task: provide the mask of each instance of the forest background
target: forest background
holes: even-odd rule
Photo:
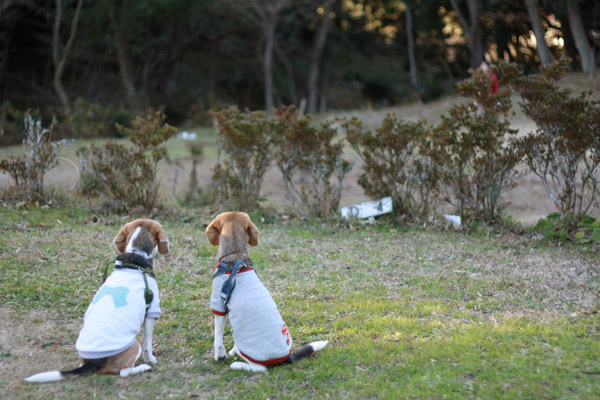
[[[378,107],[433,100],[456,90],[455,83],[467,77],[469,68],[477,68],[483,59],[493,64],[501,60],[515,62],[528,73],[564,55],[573,59],[571,69],[593,73],[600,43],[600,0],[567,1],[395,0],[221,0],[108,0],[91,2],[80,0],[4,0],[0,6],[0,89],[2,100],[0,145],[19,144],[22,139],[22,110],[34,109],[46,124],[56,115],[60,123],[54,131],[54,138],[73,137],[119,136],[113,122],[128,125],[134,117],[151,109],[164,111],[170,123],[179,127],[213,125],[208,110],[235,104],[241,108],[270,110],[279,104],[295,105],[308,113]],[[94,128],[77,122],[82,118],[102,114],[111,122]]]

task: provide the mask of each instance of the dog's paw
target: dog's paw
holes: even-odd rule
[[[222,360],[228,357],[227,356],[226,350],[224,346],[217,346],[219,347],[215,347],[215,351],[214,358],[216,361]]]
[[[230,366],[231,369],[236,370],[241,370],[251,372],[267,372],[267,368],[265,366],[258,364],[253,363],[237,362],[233,362]]]
[[[152,369],[151,366],[150,366],[146,364],[141,364],[134,368],[133,367],[134,373],[138,373],[150,371]]]
[[[143,357],[144,362],[148,362],[152,364],[156,364],[157,363],[157,359],[156,358],[152,353],[144,352]]]
[[[232,357],[236,355],[236,348],[235,346],[228,352],[229,356],[231,356]]]
[[[150,365],[145,364],[141,364],[135,367],[131,368],[120,369],[120,376],[122,377],[126,377],[140,373],[150,371],[151,369]]]

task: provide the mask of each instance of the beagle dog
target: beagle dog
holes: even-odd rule
[[[58,381],[70,376],[78,376],[91,373],[118,374],[123,377],[147,371],[152,368],[147,364],[133,366],[142,354],[145,362],[154,364],[157,360],[152,353],[152,339],[155,320],[161,312],[158,288],[153,271],[153,260],[157,251],[164,255],[169,253],[169,241],[159,222],[146,219],[138,219],[124,225],[113,240],[113,245],[120,252],[115,262],[115,268],[96,293],[85,314],[84,323],[76,343],[80,359],[80,367],[67,371],[52,371],[36,374],[25,379],[26,381],[40,383],[45,382]],[[144,323],[144,350],[136,338]]]
[[[234,346],[229,353],[230,357],[236,355],[246,362],[234,362],[229,366],[233,369],[254,372],[266,372],[266,366],[295,362],[310,355],[326,346],[327,341],[318,341],[305,345],[292,354],[292,339],[288,329],[279,312],[276,304],[252,267],[252,262],[249,257],[246,245],[258,246],[259,231],[246,213],[233,211],[220,214],[206,227],[206,234],[211,244],[219,247],[217,253],[218,265],[214,268],[211,301],[211,310],[215,317],[215,325],[214,356],[215,360],[225,359],[227,355],[223,342],[225,318],[227,314],[233,329]]]

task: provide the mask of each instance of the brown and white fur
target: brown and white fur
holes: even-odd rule
[[[259,231],[246,213],[233,211],[219,214],[206,228],[206,234],[211,244],[219,247],[216,258],[220,262],[230,262],[234,263],[240,260],[250,263],[246,245],[257,246],[259,241]],[[215,315],[214,360],[222,360],[228,357],[223,342],[225,315]],[[266,372],[267,368],[263,365],[252,362],[242,355],[236,345],[228,352],[229,356],[237,355],[246,362],[235,362],[230,365],[231,369],[255,372]],[[326,346],[329,341],[316,341],[302,347],[295,352],[284,362],[289,363],[297,361],[310,355]]]
[[[137,340],[129,347],[121,353],[108,357],[97,359],[84,359],[80,357],[80,366],[72,370],[64,371],[52,371],[36,374],[25,379],[29,382],[41,383],[61,380],[71,376],[75,377],[90,373],[111,374],[118,374],[123,377],[147,371],[152,368],[147,364],[133,366],[143,353],[143,361],[153,364],[157,362],[152,352],[152,342],[155,319],[146,317],[143,324],[144,328],[144,349]],[[120,253],[140,255],[151,261],[157,252],[164,255],[169,253],[169,244],[167,236],[159,223],[155,221],[146,219],[138,219],[124,225],[113,240],[113,245]]]

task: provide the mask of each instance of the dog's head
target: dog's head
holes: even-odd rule
[[[153,220],[145,219],[138,219],[124,225],[119,231],[113,240],[113,245],[120,253],[129,252],[134,250],[143,252],[149,256],[154,254],[156,248],[159,253],[164,255],[169,253],[169,241],[163,229],[159,223]]]
[[[245,249],[246,242],[252,246],[257,246],[259,241],[259,231],[246,213],[242,212],[231,211],[219,214],[206,228],[206,234],[211,244],[218,247],[222,242],[221,238],[228,238],[229,245],[233,248],[229,251],[241,250]]]

